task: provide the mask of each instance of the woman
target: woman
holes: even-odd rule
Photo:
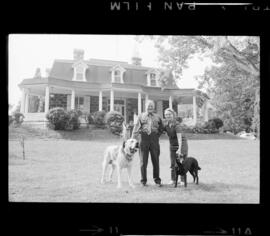
[[[164,112],[165,118],[166,120],[164,125],[164,129],[166,132],[169,138],[170,146],[170,153],[171,167],[170,165],[171,171],[171,180],[168,184],[174,184],[175,182],[175,168],[174,168],[176,164],[176,155],[177,153],[182,154],[186,157],[187,157],[188,151],[188,147],[187,140],[185,136],[185,135],[180,133],[179,127],[176,122],[176,116],[174,110],[170,108],[167,108]],[[183,180],[181,176],[181,180],[183,183]]]

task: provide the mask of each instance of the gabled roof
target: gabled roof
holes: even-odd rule
[[[75,67],[83,66],[81,67],[88,67],[87,63],[86,63],[82,60],[78,60],[80,61],[75,61],[72,65],[73,69]]]
[[[116,65],[114,65],[111,69],[110,67],[110,71],[112,71],[119,70],[123,72],[127,70],[122,66],[123,65],[118,64]]]

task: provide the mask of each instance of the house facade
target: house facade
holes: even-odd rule
[[[117,61],[94,59],[84,59],[84,50],[74,49],[72,60],[55,60],[47,76],[43,77],[38,73],[32,78],[24,79],[19,85],[22,91],[21,106],[21,111],[25,116],[25,121],[46,121],[45,115],[50,109],[56,107],[62,107],[67,110],[75,109],[92,113],[96,111],[119,111],[124,117],[126,122],[134,121],[138,114],[145,111],[145,104],[148,99],[154,100],[156,107],[156,111],[162,118],[165,109],[169,107],[173,108],[179,116],[190,119],[194,125],[200,117],[205,121],[208,120],[208,96],[200,91],[193,89],[179,89],[175,84],[172,73],[155,68],[142,66],[142,59],[136,55],[132,57],[132,63]],[[166,84],[161,86],[159,79],[162,76],[166,76],[167,80]]]

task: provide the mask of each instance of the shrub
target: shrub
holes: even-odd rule
[[[109,128],[113,134],[120,135],[122,131],[122,125],[124,121],[124,117],[119,112],[115,111],[110,111],[112,112],[108,112],[105,117],[105,121]]]
[[[178,126],[180,130],[180,132],[187,133],[193,133],[193,131],[192,127],[186,125],[186,124],[182,124]]]
[[[18,126],[22,124],[23,123],[24,115],[22,113],[15,111],[12,116],[13,120],[13,124],[16,126]]]
[[[193,129],[193,132],[196,133],[203,133],[207,134],[212,133],[218,133],[220,128],[223,126],[223,121],[221,119],[217,118],[213,118],[206,122],[202,125],[197,124]]]
[[[88,112],[87,117],[88,124],[94,124],[94,121],[93,114],[89,113]]]
[[[14,120],[13,116],[9,115],[9,125],[13,123]]]
[[[80,127],[80,123],[79,118],[82,114],[82,112],[78,110],[79,111],[73,110],[71,110],[67,112],[68,118],[67,123],[65,129],[70,130],[74,130],[79,128]]]
[[[69,121],[70,118],[68,113],[62,108],[61,107],[58,107],[50,109],[46,115],[46,117],[49,122],[48,124],[49,128],[56,130],[65,130]]]
[[[98,128],[105,128],[105,118],[106,112],[104,111],[97,111],[96,112],[95,111],[93,115],[94,125]]]
[[[179,124],[181,124],[183,119],[180,117],[176,117],[176,122]]]
[[[210,120],[210,121],[214,120],[213,121],[215,125],[215,128],[218,129],[222,127],[223,125],[223,121],[221,119],[217,118],[214,118]]]

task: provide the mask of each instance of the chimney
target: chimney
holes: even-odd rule
[[[41,69],[39,68],[37,68],[34,75],[34,78],[41,78],[42,77],[41,74]]]
[[[80,49],[74,49],[73,54],[73,59],[76,60],[83,60],[84,58],[84,50]]]
[[[136,43],[134,46],[133,55],[131,59],[132,60],[132,64],[134,65],[141,66],[141,62],[142,60],[139,53],[138,45]]]

